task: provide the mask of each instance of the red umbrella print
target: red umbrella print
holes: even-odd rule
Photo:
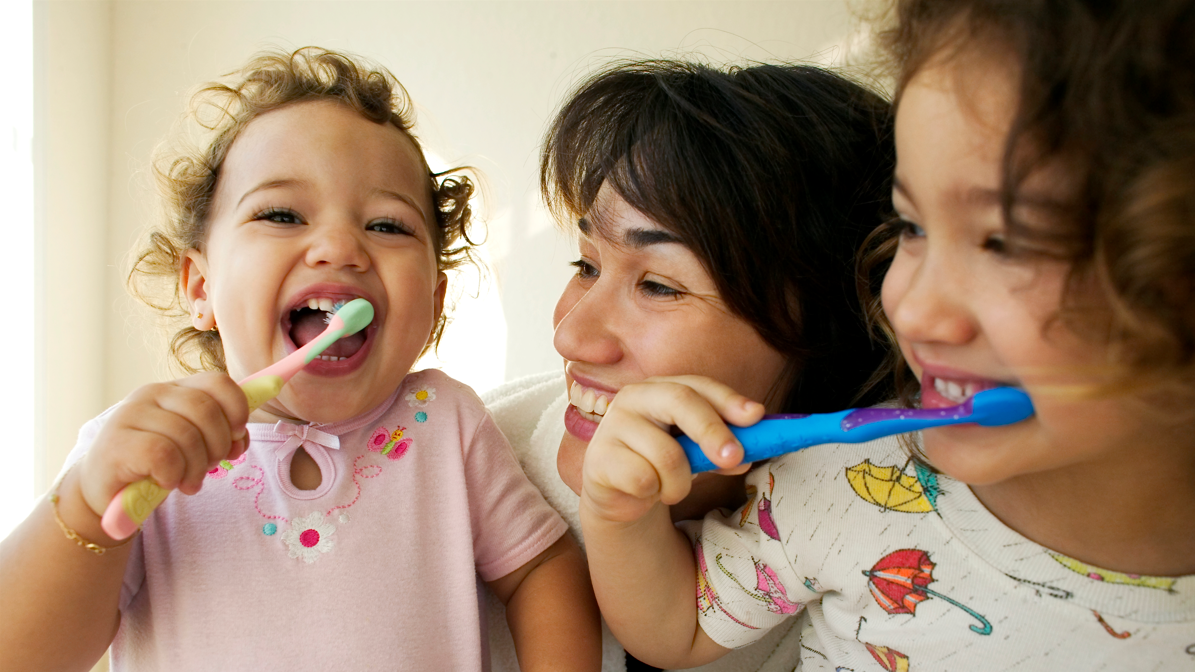
[[[880,559],[871,570],[862,572],[868,577],[872,596],[885,611],[891,614],[907,614],[914,615],[917,604],[933,596],[961,609],[980,621],[981,625],[970,625],[971,630],[982,635],[991,635],[992,627],[989,621],[973,610],[950,598],[928,588],[928,584],[934,580],[931,573],[935,566],[926,552],[918,549],[902,549],[889,554]]]

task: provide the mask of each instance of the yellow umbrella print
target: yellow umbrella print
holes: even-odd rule
[[[928,479],[928,487],[917,477],[923,475],[919,468],[917,475],[907,474],[908,461],[903,467],[889,466],[878,466],[866,460],[846,469],[846,477],[852,488],[859,497],[868,502],[887,510],[914,513],[926,513],[934,511],[934,501],[939,493],[936,484],[936,475],[924,469],[924,477]]]

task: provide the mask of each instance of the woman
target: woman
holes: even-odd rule
[[[584,451],[607,405],[621,387],[653,376],[704,375],[764,403],[768,412],[824,412],[881,401],[885,393],[870,384],[887,354],[868,337],[854,283],[854,255],[887,208],[894,155],[890,107],[882,98],[829,72],[812,67],[764,65],[723,71],[692,63],[649,61],[612,66],[579,86],[548,130],[541,160],[541,187],[550,209],[579,236],[580,258],[555,310],[555,346],[564,359],[564,371],[515,381],[487,395],[486,400],[529,475],[579,535],[576,515]],[[745,498],[741,476],[699,475],[689,497],[672,511],[676,519],[695,518],[718,506],[738,506]],[[775,633],[766,640],[720,660],[716,669],[765,669],[797,660],[798,637]],[[495,670],[516,669],[500,619],[491,618]],[[623,652],[607,633],[604,654],[606,670],[623,670]]]

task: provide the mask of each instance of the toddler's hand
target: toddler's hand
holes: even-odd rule
[[[116,493],[128,484],[150,477],[163,487],[194,495],[199,491],[206,473],[222,460],[238,458],[248,447],[247,423],[249,412],[245,395],[231,378],[223,373],[207,372],[170,382],[146,385],[134,391],[114,409],[90,450],[77,467],[79,487],[88,506],[98,515],[102,514]]]
[[[608,409],[586,450],[583,472],[582,496],[596,514],[610,521],[629,522],[639,519],[658,501],[670,506],[681,501],[689,493],[692,476],[685,454],[669,430],[674,425],[697,443],[710,460],[722,468],[719,473],[741,473],[749,468],[749,464],[741,464],[743,449],[727,426],[727,422],[742,426],[754,424],[764,415],[764,407],[716,381],[699,375],[651,379],[621,388]]]

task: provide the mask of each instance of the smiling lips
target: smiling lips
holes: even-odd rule
[[[608,407],[610,400],[614,395],[601,392],[585,387],[574,381],[570,386],[569,395],[570,403],[582,417],[591,422],[600,423]]]

